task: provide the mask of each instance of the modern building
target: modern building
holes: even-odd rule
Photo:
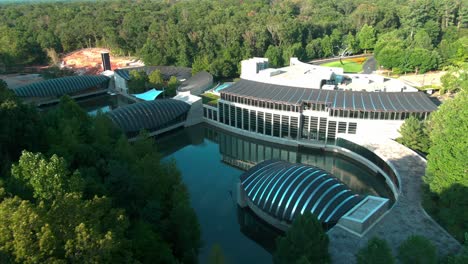
[[[77,98],[94,95],[105,93],[107,92],[110,79],[109,77],[101,75],[96,76],[86,75],[81,76],[70,76],[48,80],[34,83],[19,87],[14,89],[14,93],[24,101],[30,103],[37,104],[37,105],[56,102],[64,95],[67,95],[73,98]]]
[[[387,210],[388,199],[370,196],[365,197],[355,194],[343,183],[328,172],[313,166],[302,164],[294,164],[279,160],[266,160],[258,164],[241,175],[238,193],[238,204],[242,207],[248,206],[261,218],[270,224],[285,231],[297,216],[310,211],[324,226],[329,227],[336,225],[343,216],[348,215],[347,227],[362,233],[372,223],[363,221],[361,219],[378,218],[375,214],[380,215]],[[353,212],[355,215],[349,216],[349,212]]]
[[[193,95],[199,95],[213,86],[213,76],[209,73],[205,71],[202,71],[189,78],[189,79],[181,83],[177,90],[179,92],[189,92]]]
[[[321,141],[334,140],[341,134],[354,134],[365,137],[380,137],[395,138],[399,136],[398,129],[407,117],[414,116],[420,119],[426,119],[437,107],[424,93],[415,91],[404,83],[394,80],[372,75],[347,75],[339,68],[324,67],[302,63],[291,57],[290,66],[278,69],[267,69],[267,59],[256,58],[242,62],[241,80],[229,87],[220,91],[221,96],[217,108],[204,105],[204,117],[207,122],[238,132],[267,139],[281,138],[298,141]]]

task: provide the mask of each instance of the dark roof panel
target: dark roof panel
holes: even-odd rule
[[[430,112],[436,110],[437,106],[424,93],[418,92],[375,92],[353,91],[328,90],[304,88],[264,83],[242,79],[227,88],[222,90],[221,93],[254,98],[262,100],[282,102],[297,105],[305,101],[317,103],[327,104],[333,109],[359,110],[370,111],[383,111],[392,112],[396,111],[419,112]]]
[[[351,208],[363,199],[360,196],[353,194],[351,190],[344,184],[328,172],[313,166],[300,164],[292,164],[284,161],[276,160],[268,160],[258,164],[243,174],[240,179],[242,187],[250,201],[260,209],[279,220],[291,222],[298,215],[308,211],[316,215],[321,222],[329,224],[334,224]]]

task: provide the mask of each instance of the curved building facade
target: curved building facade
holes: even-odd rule
[[[275,219],[281,221],[288,223],[292,222],[297,215],[310,212],[316,216],[323,224],[330,225],[336,224],[339,219],[364,198],[353,193],[348,187],[328,172],[313,166],[301,164],[292,164],[284,161],[276,160],[268,160],[258,164],[246,172],[241,177],[241,187],[247,197],[249,202],[257,208]]]
[[[122,107],[107,113],[107,114],[112,121],[126,133],[132,135],[137,135],[141,130],[145,129],[151,133],[185,121],[190,108],[189,104],[179,100],[169,99],[162,99],[164,100],[159,100],[136,103]]]
[[[220,91],[221,97],[216,108],[205,106],[205,120],[213,121],[240,133],[247,131],[258,135],[292,140],[319,141],[335,140],[341,134],[352,134],[368,137],[379,136],[389,138],[395,138],[399,136],[398,129],[407,117],[413,116],[422,120],[426,119],[437,107],[424,93],[416,91],[402,83],[397,87],[397,80],[389,79],[377,75],[357,74],[350,77],[332,68],[296,63],[293,59],[290,66],[278,69],[265,69],[266,65],[262,62],[256,62],[257,67],[242,69],[241,79],[229,87]],[[249,69],[253,71],[250,75],[246,73]]]
[[[15,94],[20,97],[59,97],[65,95],[72,95],[83,91],[95,89],[107,89],[109,81],[109,77],[101,75],[96,76],[86,75],[81,76],[70,76],[38,82],[23,86],[14,89]]]

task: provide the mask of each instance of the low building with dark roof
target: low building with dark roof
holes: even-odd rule
[[[347,85],[339,86],[335,77],[341,72],[333,69],[329,71],[319,66],[306,66],[296,60],[291,60],[294,65],[282,68],[276,71],[264,67],[267,60],[256,59],[252,61],[261,65],[257,67],[248,67],[253,73],[240,75],[245,77],[220,92],[221,97],[216,108],[205,104],[204,117],[207,122],[219,125],[234,132],[251,134],[255,137],[261,137],[266,139],[283,138],[287,140],[318,142],[334,141],[341,134],[353,134],[366,137],[378,137],[395,138],[399,136],[398,130],[406,118],[413,116],[422,120],[426,119],[437,107],[428,97],[425,93],[414,91],[403,84],[395,85],[396,81],[392,81],[392,89],[383,88],[386,82],[383,77],[363,74],[352,78],[366,81],[355,83],[352,89],[341,89]],[[271,77],[260,78],[265,72],[269,73]],[[309,79],[318,81],[308,83]],[[379,85],[373,84],[382,81]],[[322,72],[328,73],[323,76]],[[308,71],[299,72],[304,69]],[[314,70],[307,68],[314,67]]]
[[[134,70],[141,71],[145,71],[147,75],[150,75],[153,71],[157,70],[161,71],[161,73],[165,79],[169,79],[171,76],[175,76],[178,80],[178,81],[182,83],[192,77],[191,68],[186,67],[168,66],[144,66],[140,67],[136,67],[117,69],[115,71],[115,88],[119,91],[128,94],[128,82],[130,79],[130,71]]]
[[[185,92],[189,91],[192,95],[199,95],[213,86],[213,76],[209,73],[205,71],[203,71],[198,73],[191,77],[180,85],[177,90],[179,92]]]

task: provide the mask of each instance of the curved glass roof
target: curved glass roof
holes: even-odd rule
[[[40,82],[34,83],[16,88],[14,91],[17,96],[24,97],[42,97],[61,96],[67,94],[71,94],[83,90],[94,87],[99,86],[103,88],[107,88],[109,77],[101,75],[95,76],[87,75],[82,76],[69,76]]]
[[[125,106],[109,112],[107,114],[115,124],[121,128],[125,133],[138,132],[144,129],[150,131],[154,131],[164,127],[172,121],[182,116],[188,112],[190,108],[190,105],[180,100],[168,99],[163,99],[161,100],[149,101],[137,103]]]
[[[268,160],[258,164],[246,172],[241,177],[241,185],[251,202],[259,208],[277,219],[291,222],[297,214],[302,214],[308,211],[315,215],[322,223],[330,224],[334,224],[348,211],[364,198],[355,194],[343,183],[329,173],[321,169],[309,165],[297,164],[292,164],[284,161],[276,160]]]

